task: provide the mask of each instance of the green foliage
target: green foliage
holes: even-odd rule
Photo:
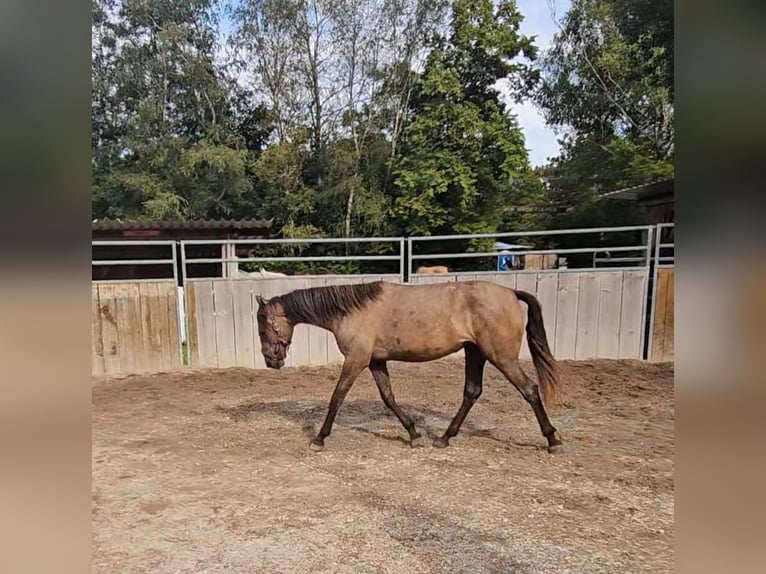
[[[574,0],[550,51],[543,62],[544,79],[536,99],[545,112],[549,123],[565,130],[561,154],[544,169],[548,201],[568,208],[568,213],[545,219],[545,224],[554,227],[592,226],[643,223],[643,215],[629,202],[599,200],[599,195],[606,192],[672,177],[674,172],[673,35],[672,3],[667,0]]]
[[[275,230],[287,237],[470,233],[549,227],[635,223],[642,217],[627,203],[598,201],[598,193],[669,176],[673,174],[673,6],[666,0],[574,0],[553,46],[539,66],[534,40],[519,33],[522,16],[512,0],[422,0],[318,0],[308,3],[285,0],[228,0],[224,4],[234,29],[229,38],[221,37],[220,3],[210,0],[93,0],[92,96],[93,216],[127,219],[273,218]],[[534,96],[551,124],[564,131],[562,154],[534,172],[529,165],[523,133],[497,91],[504,84],[512,102]],[[355,253],[357,246],[315,248],[298,245],[283,249],[263,248],[263,254]],[[523,206],[565,205],[570,211],[554,216],[518,211]],[[455,250],[491,251],[490,241],[455,244]],[[350,270],[358,268],[345,262],[336,267],[308,263],[305,269]],[[364,249],[390,254],[395,247],[380,245]]]
[[[517,33],[521,17],[512,2],[501,2],[496,9],[490,0],[472,2],[454,1],[450,40],[440,40],[430,54],[412,102],[411,121],[404,130],[402,150],[394,171],[398,191],[393,211],[399,229],[408,234],[428,235],[434,233],[473,233],[494,231],[498,228],[508,207],[534,201],[541,190],[531,177],[523,136],[514,118],[507,113],[494,86],[500,80],[509,77],[516,97],[524,96],[537,77],[526,65],[510,62],[519,56],[534,57],[535,53],[531,40]]]

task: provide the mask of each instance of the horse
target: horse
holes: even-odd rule
[[[555,395],[558,376],[557,364],[549,348],[539,302],[532,294],[483,281],[457,282],[427,285],[406,285],[379,281],[374,283],[317,287],[297,290],[267,300],[258,295],[257,323],[263,357],[268,368],[278,369],[283,366],[296,324],[316,325],[333,333],[344,360],[322,427],[309,445],[312,450],[320,451],[331,432],[336,414],[356,379],[366,367],[370,369],[384,404],[393,412],[409,435],[411,448],[425,446],[427,441],[417,430],[412,419],[399,408],[393,393],[387,368],[387,361],[424,362],[442,358],[463,348],[465,356],[465,378],[462,404],[443,435],[433,441],[433,447],[446,448],[451,438],[457,435],[465,418],[482,393],[483,373],[487,361],[494,365],[518,390],[534,412],[551,454],[563,449],[562,443],[548,417],[543,402],[549,402]],[[518,358],[524,329],[521,301],[528,306],[527,340],[539,381],[535,383],[521,369]]]
[[[259,271],[249,272],[240,271],[239,274],[244,277],[259,278],[282,277],[286,276],[284,273],[267,271],[262,266]]]
[[[438,274],[449,273],[449,268],[446,266],[419,266],[416,270],[416,274]]]

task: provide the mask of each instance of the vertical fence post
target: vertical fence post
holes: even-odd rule
[[[189,318],[189,299],[187,289],[187,277],[185,243],[182,239],[179,243],[180,245],[180,255],[181,271],[182,287],[184,295],[183,299],[184,321],[184,325],[187,354],[187,364],[185,366],[191,367],[191,359],[192,355],[191,348],[190,327]]]
[[[408,236],[407,241],[408,250],[407,261],[407,283],[411,282],[412,270],[412,264],[413,244],[412,246],[413,238]]]
[[[647,352],[647,360],[651,361],[653,358],[652,354],[653,342],[652,338],[655,320],[656,305],[657,285],[659,272],[658,265],[659,267],[660,246],[662,239],[661,228],[661,224],[656,224],[652,230],[656,230],[653,247],[654,253],[653,261],[652,284],[652,290],[651,305],[649,323],[649,340]]]
[[[178,273],[178,266],[177,243],[174,241],[171,245],[172,252],[173,280],[173,287],[176,304],[176,320],[178,332],[178,347],[179,359],[182,366],[184,364],[183,357],[183,344],[181,327],[182,327],[181,317],[182,311],[182,304],[179,296]]]
[[[405,279],[405,238],[401,236],[400,241],[400,282],[404,283]]]
[[[648,355],[651,342],[651,324],[647,328],[647,313],[650,313],[649,322],[652,323],[651,310],[654,306],[649,304],[649,286],[651,275],[651,257],[654,238],[654,228],[650,226],[646,231],[647,233],[644,266],[646,270],[646,274],[642,299],[642,318],[641,323],[642,327],[641,340],[641,357],[646,359]]]

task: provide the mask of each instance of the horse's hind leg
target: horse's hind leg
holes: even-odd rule
[[[537,418],[542,433],[547,439],[549,452],[554,453],[558,452],[562,450],[562,443],[556,436],[556,430],[551,423],[546,412],[540,396],[538,384],[531,380],[522,369],[517,359],[507,359],[498,361],[493,363],[504,375],[520,392],[524,398],[531,406]]]
[[[410,443],[412,447],[418,447],[425,446],[425,439],[416,431],[414,423],[400,408],[396,402],[391,386],[386,362],[370,362],[370,369],[377,385],[382,399],[386,406],[395,414],[410,436]]]
[[[465,352],[465,384],[464,388],[463,401],[459,410],[450,424],[444,435],[434,440],[433,445],[438,448],[444,448],[448,446],[451,438],[457,435],[461,426],[469,411],[482,393],[483,373],[486,360],[480,350],[473,343],[468,343],[464,346]]]

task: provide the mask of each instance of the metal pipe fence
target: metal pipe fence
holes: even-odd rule
[[[452,260],[497,258],[508,254],[518,257],[533,255],[590,255],[591,266],[596,269],[598,262],[627,263],[622,268],[647,268],[650,263],[652,248],[652,239],[654,227],[649,225],[636,226],[606,227],[556,230],[456,235],[426,236],[412,237],[408,238],[408,276],[413,274],[413,263],[417,261],[447,261]],[[493,239],[497,241],[512,238],[538,238],[565,239],[588,234],[596,234],[600,236],[593,244],[582,247],[535,248],[531,246],[522,250],[512,249],[498,249],[492,252],[486,251],[470,252],[464,251],[447,251],[428,253],[418,252],[418,247],[430,242],[441,241],[468,241],[480,239]],[[603,246],[605,238],[612,238],[619,244],[618,234],[641,232],[642,238],[640,242],[627,245]],[[599,254],[611,254],[613,253],[632,255],[628,257],[598,257]],[[483,271],[481,268],[465,272],[475,273]],[[587,265],[579,268],[588,269]]]
[[[401,280],[405,280],[404,272],[405,248],[406,239],[402,237],[366,237],[362,238],[311,238],[289,239],[243,239],[221,240],[184,240],[179,242],[183,273],[182,277],[184,284],[189,278],[188,266],[196,264],[237,264],[237,269],[241,263],[302,263],[313,262],[317,263],[346,262],[399,262],[397,273]],[[374,254],[336,255],[280,255],[219,257],[190,257],[187,250],[188,246],[217,245],[254,246],[289,246],[340,245],[364,245],[366,244],[389,244],[397,253],[388,255]],[[303,277],[296,274],[294,277]]]
[[[145,283],[172,280],[175,286],[180,356],[184,362],[184,345],[189,339],[189,316],[185,289],[190,281],[209,278],[254,279],[265,276],[240,274],[239,264],[298,263],[360,263],[355,274],[366,264],[371,269],[385,269],[390,263],[392,273],[373,271],[369,275],[397,275],[401,282],[409,282],[417,263],[433,260],[461,262],[448,275],[494,275],[505,271],[515,273],[550,271],[565,273],[594,270],[603,271],[645,271],[647,279],[644,284],[641,323],[648,335],[643,337],[643,356],[648,356],[647,342],[652,338],[658,269],[674,265],[673,224],[494,233],[408,237],[252,239],[128,240],[93,241],[93,269],[112,267],[113,276],[140,275],[136,279],[93,279],[94,284],[125,283]],[[551,268],[511,268],[500,271],[497,258],[510,254],[516,256],[577,256],[575,263]],[[481,245],[481,240],[500,241],[512,238],[536,238],[522,250],[518,244],[512,249],[489,250]],[[168,267],[167,274],[157,278],[141,278],[142,273],[131,273],[126,267],[154,267]],[[278,274],[280,279],[305,278],[303,274]],[[322,272],[323,277],[336,277],[344,273]],[[435,242],[448,242],[448,247],[440,250]],[[465,249],[459,250],[460,242],[466,243]],[[467,245],[480,239],[479,245]],[[289,252],[302,247],[303,252]],[[345,251],[336,248],[349,245]]]

